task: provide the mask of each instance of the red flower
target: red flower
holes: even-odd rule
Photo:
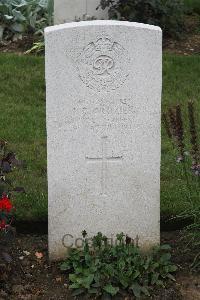
[[[5,211],[10,212],[13,207],[11,202],[9,198],[8,198],[6,194],[3,194],[1,199],[0,200],[0,210],[7,210]]]
[[[2,220],[0,220],[0,229],[4,229],[6,227],[6,223],[4,219]]]

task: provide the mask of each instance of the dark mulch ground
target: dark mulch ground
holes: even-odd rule
[[[185,33],[178,39],[164,39],[163,43],[163,47],[166,52],[174,53],[176,54],[183,55],[200,54],[200,16],[198,15],[190,15],[185,17]]]
[[[62,299],[68,299],[68,290],[65,275],[60,272],[58,263],[50,263],[48,260],[48,253],[47,236],[45,235],[38,236],[34,235],[27,235],[19,234],[9,246],[3,247],[0,268],[1,273],[0,290],[0,299],[21,299],[25,300],[34,299],[53,299],[57,300]]]
[[[27,35],[29,36],[24,36],[22,40],[12,41],[4,41],[0,42],[0,52],[7,53],[17,53],[22,54],[28,50],[33,46],[33,43],[38,41],[38,39],[37,37],[32,35]]]
[[[183,55],[187,56],[189,55],[196,54],[196,55],[200,54],[200,34],[193,34],[189,35],[186,35],[183,39],[179,40],[167,39],[169,40],[164,41],[164,51],[170,53],[174,53],[178,55]]]
[[[29,300],[36,299],[47,300],[72,299],[69,292],[66,277],[59,269],[59,263],[50,263],[48,259],[48,253],[47,236],[45,235],[38,236],[32,235],[18,234],[10,246],[5,246],[1,248],[0,271],[0,299],[11,299]],[[196,300],[200,299],[200,274],[195,273],[191,273],[189,266],[190,266],[198,250],[193,249],[193,251],[187,250],[187,242],[181,239],[183,237],[179,231],[167,233],[162,233],[162,243],[169,243],[172,247],[173,261],[178,265],[179,269],[176,275],[177,282],[174,284],[170,284],[165,290],[156,291],[152,299],[157,300],[176,300],[180,299],[189,300]],[[119,299],[134,299],[127,296]]]

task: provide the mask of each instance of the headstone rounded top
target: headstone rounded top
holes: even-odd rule
[[[151,30],[162,31],[160,27],[152,25],[141,23],[124,21],[108,20],[91,20],[93,21],[88,21],[74,22],[66,23],[58,25],[50,26],[45,28],[45,33],[56,31],[69,28],[74,28],[78,27],[78,28],[82,27],[95,26],[120,26],[133,27],[143,29]]]

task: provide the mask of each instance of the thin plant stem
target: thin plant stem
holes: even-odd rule
[[[190,203],[192,206],[193,208],[193,203],[191,195],[192,194],[191,187],[188,174],[187,172],[186,163],[184,159],[183,164],[183,172],[186,180],[186,184],[188,191],[189,198],[188,198]]]

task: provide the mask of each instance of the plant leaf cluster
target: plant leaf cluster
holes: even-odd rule
[[[0,40],[5,39],[7,40],[12,39],[16,40],[17,39],[22,38],[23,34],[28,33],[42,34],[45,27],[53,23],[53,0],[0,0]]]
[[[11,180],[7,178],[8,174],[12,172],[16,167],[20,167],[21,168],[25,166],[24,162],[17,159],[15,153],[13,152],[9,152],[7,149],[7,142],[2,140],[0,142],[0,199],[3,193],[11,195],[13,193],[18,192],[22,192],[24,193],[25,191],[23,187],[16,187],[12,184]]]
[[[100,296],[105,296],[107,295],[114,296],[118,294],[129,293],[138,298],[143,295],[150,296],[150,295],[154,287],[164,287],[167,280],[174,280],[172,273],[176,271],[176,267],[171,261],[170,246],[166,245],[152,249],[151,253],[145,254],[127,238],[126,239],[123,233],[117,235],[115,245],[109,244],[106,236],[104,236],[100,233],[93,237],[90,244],[86,236],[85,230],[83,233],[83,249],[70,249],[68,258],[62,263],[60,267],[62,271],[67,271],[70,283],[70,287],[73,291],[74,296],[85,294]]]

